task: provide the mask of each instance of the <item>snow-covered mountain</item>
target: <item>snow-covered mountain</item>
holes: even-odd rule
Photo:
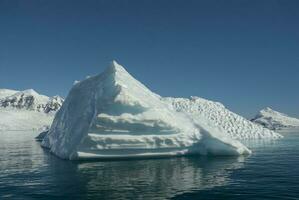
[[[173,98],[170,97],[162,99],[173,106],[178,112],[182,112],[187,114],[195,120],[207,119],[217,126],[218,126],[225,130],[228,135],[232,138],[237,139],[249,139],[272,138],[278,138],[283,137],[277,133],[265,128],[260,126],[229,110],[221,103],[208,100],[199,97],[183,98]]]
[[[243,144],[236,140],[231,138],[221,126],[215,126],[213,122],[204,117],[195,117],[184,112],[179,112],[168,102],[158,95],[152,92],[140,82],[135,79],[121,66],[114,61],[102,74],[88,78],[75,84],[69,93],[64,103],[61,108],[57,113],[49,131],[44,138],[42,142],[42,146],[50,149],[50,151],[61,158],[68,159],[109,158],[156,156],[163,156],[193,154],[232,155],[247,154],[251,152]]]
[[[39,94],[32,89],[21,91],[12,90],[6,89],[0,89],[0,130],[26,130],[39,129],[45,126],[49,126],[51,123],[57,110],[59,110],[64,100],[60,96],[49,97]]]
[[[252,119],[250,120],[265,127],[272,130],[278,130],[286,128],[299,128],[299,119],[291,117],[287,115],[276,111],[271,109],[272,108],[266,107],[268,108],[263,109]]]
[[[1,98],[0,99],[0,108],[11,108],[22,109],[41,112],[47,113],[52,112],[56,112],[61,106],[63,102],[63,98],[62,98],[58,96],[50,97],[43,95],[38,94],[37,92],[32,89],[30,89],[22,91],[17,91],[13,93],[9,93],[13,91],[11,90],[9,91],[4,89],[2,93],[0,93],[0,94],[11,94],[7,96],[1,95],[3,97]]]

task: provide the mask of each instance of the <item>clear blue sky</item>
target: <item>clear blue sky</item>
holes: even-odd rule
[[[65,96],[75,80],[81,80],[87,76],[102,72],[111,60],[115,59],[121,64],[136,78],[153,90],[163,96],[198,96],[222,102],[230,109],[246,117],[250,117],[263,107],[270,106],[280,111],[299,117],[299,0],[208,0],[204,1],[196,0],[117,0],[84,0],[80,1],[72,0],[0,0],[0,88],[26,89],[33,88],[39,92],[48,95],[58,94]]]

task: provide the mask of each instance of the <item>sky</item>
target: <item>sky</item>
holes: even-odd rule
[[[83,80],[87,76],[101,73],[113,59],[125,67],[127,71],[153,91],[163,96],[172,96],[181,97],[198,96],[223,103],[229,109],[248,118],[254,116],[258,111],[266,106],[299,118],[299,0],[182,0],[60,0],[0,0],[0,87],[20,90],[32,88],[40,93],[51,96],[57,94],[65,97],[75,80]]]

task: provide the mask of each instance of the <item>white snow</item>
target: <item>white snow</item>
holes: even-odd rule
[[[32,89],[21,91],[12,90],[6,89],[0,89],[0,130],[10,131],[14,130],[40,130],[47,126],[50,126],[53,120],[54,116],[56,112],[61,106],[63,102],[62,98],[58,96],[50,97],[43,95],[38,94],[37,92]]]
[[[48,148],[56,155],[65,159],[113,158],[130,157],[163,156],[193,154],[212,155],[230,155],[249,154],[250,152],[243,144],[236,140],[229,137],[223,128],[215,125],[205,118],[194,117],[184,112],[177,112],[170,103],[158,95],[152,92],[140,82],[135,79],[120,65],[113,61],[111,65],[102,74],[88,78],[74,85],[61,108],[57,113],[48,133],[42,141],[42,146]]]
[[[275,132],[255,124],[241,116],[236,114],[225,108],[225,107],[222,103],[210,101],[199,97],[191,97],[190,99],[184,98],[174,98],[168,97],[163,99],[164,101],[172,105],[178,112],[182,112],[188,115],[196,121],[208,121],[212,124],[225,130],[226,134],[230,137],[236,139],[250,139],[273,138],[279,138],[283,136]]]
[[[251,121],[252,121],[265,127],[274,130],[278,130],[290,128],[299,128],[299,119],[295,118],[271,109],[271,108],[268,107],[258,112],[260,113],[258,113]]]
[[[8,89],[0,89],[0,99],[4,98],[8,96],[10,96],[20,91]]]
[[[38,130],[42,130],[45,126],[50,126],[53,120],[54,116],[54,114],[47,114],[40,112],[24,110],[16,109],[0,109],[0,131],[9,131]]]
[[[73,85],[75,85],[81,81],[75,80],[73,83]]]
[[[38,94],[35,90],[31,89],[26,90],[22,91],[18,91],[16,92],[11,95],[0,98],[0,108],[14,108],[30,110],[35,111],[43,112],[47,113],[53,111],[57,111],[61,106],[63,102],[62,98],[58,96],[50,97],[44,95]]]

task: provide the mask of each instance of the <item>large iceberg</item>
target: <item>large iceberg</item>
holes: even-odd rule
[[[250,153],[250,150],[245,147],[242,143],[227,136],[225,130],[215,126],[207,120],[194,120],[189,116],[181,112],[177,112],[170,104],[164,101],[162,97],[152,92],[140,82],[135,79],[120,65],[113,61],[109,67],[101,74],[96,76],[90,77],[74,85],[61,108],[57,113],[49,131],[42,142],[42,146],[50,149],[51,152],[64,159],[112,158],[133,157],[145,157],[193,154],[212,155],[237,155]]]

